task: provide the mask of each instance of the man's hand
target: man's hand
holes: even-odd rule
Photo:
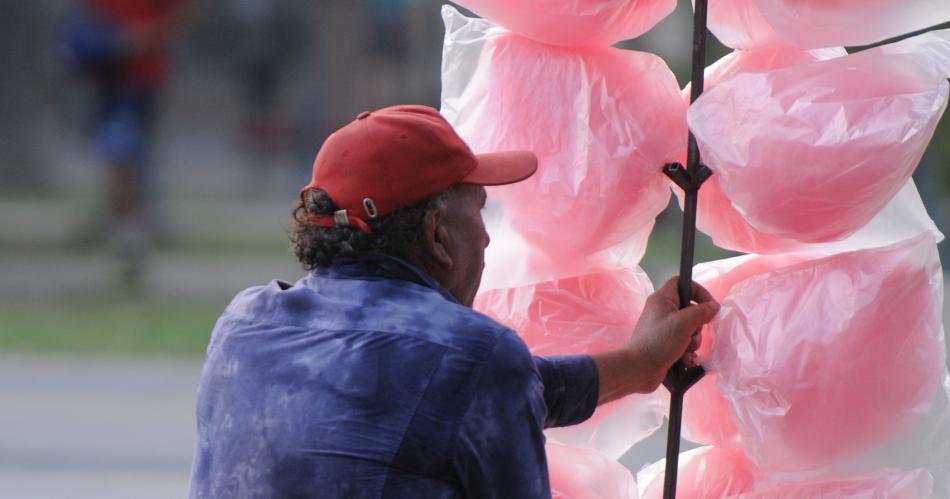
[[[631,337],[623,348],[594,355],[600,377],[599,405],[635,392],[649,393],[657,389],[668,371],[676,361],[682,358],[687,365],[695,365],[696,351],[701,343],[700,333],[702,325],[712,320],[719,311],[719,305],[705,288],[694,282],[692,290],[692,305],[680,310],[677,286],[677,277],[673,277],[647,299],[644,309]]]

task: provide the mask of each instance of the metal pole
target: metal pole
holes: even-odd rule
[[[694,260],[697,202],[699,189],[712,173],[710,169],[701,164],[697,142],[690,131],[688,138],[688,153],[686,169],[678,164],[665,165],[664,171],[685,193],[680,270],[678,288],[680,307],[685,308],[691,304],[692,272]],[[688,368],[679,360],[668,373],[664,383],[671,395],[663,499],[675,499],[681,434],[683,398],[687,390],[702,378],[706,372],[700,367]],[[707,0],[695,0],[691,86],[691,103],[703,93],[706,44]]]

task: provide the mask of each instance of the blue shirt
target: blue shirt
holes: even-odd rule
[[[331,268],[317,270],[294,284],[277,281],[241,292],[228,307],[214,328],[199,386],[197,408],[198,432],[191,479],[191,498],[459,498],[550,498],[542,428],[575,424],[588,419],[596,406],[598,387],[597,370],[591,356],[532,357],[523,341],[512,330],[461,304],[428,275],[404,261],[380,254],[338,259]]]

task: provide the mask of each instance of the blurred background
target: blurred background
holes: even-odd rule
[[[36,0],[6,7],[0,27],[0,311],[0,498],[182,497],[186,494],[192,447],[194,391],[203,353],[216,317],[238,290],[277,278],[295,281],[302,273],[288,250],[289,210],[299,188],[308,181],[311,161],[326,135],[363,111],[401,102],[439,105],[442,26],[439,0],[154,0],[128,1]],[[681,2],[677,11],[644,37],[621,46],[661,54],[684,85],[688,78],[692,20],[689,2]],[[944,227],[948,214],[950,127],[945,120],[916,176],[931,215]],[[679,249],[680,211],[674,204],[660,218],[643,265],[656,283],[677,272]],[[663,433],[629,452],[623,461],[634,470],[661,455]],[[118,34],[102,25],[103,8],[130,26],[148,26]],[[135,55],[131,68],[117,69],[109,61],[117,45]],[[700,235],[698,261],[728,256]],[[712,40],[709,63],[728,52]]]

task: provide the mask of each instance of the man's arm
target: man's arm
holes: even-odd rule
[[[539,357],[535,359],[544,387],[544,398],[547,408],[544,428],[576,425],[589,418],[597,406],[633,393],[650,393],[657,389],[667,371],[677,359],[683,358],[690,366],[696,361],[694,352],[700,345],[699,331],[702,325],[712,319],[720,307],[703,287],[694,284],[693,298],[698,304],[679,310],[676,278],[672,278],[648,299],[634,333],[622,348],[591,355],[579,355]]]
[[[544,400],[548,411],[543,424],[545,428],[575,425],[587,420],[593,413],[598,404],[599,384],[598,366],[590,355],[565,355],[563,356],[553,356],[535,357],[535,363],[542,379]]]
[[[543,389],[531,356],[523,342],[510,330],[500,338],[489,358],[477,373],[478,379],[468,408],[462,419],[452,454],[452,466],[465,496],[483,498],[550,498],[550,487],[545,456],[542,426],[545,416],[545,406],[542,394]]]

